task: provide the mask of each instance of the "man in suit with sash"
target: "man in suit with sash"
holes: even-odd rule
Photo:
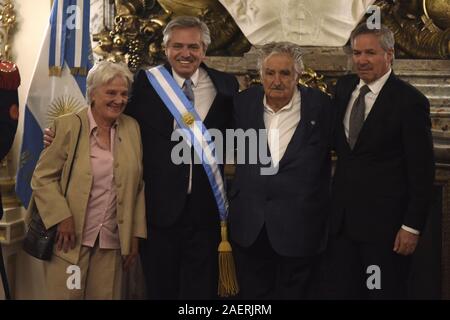
[[[331,174],[331,159],[330,154],[333,117],[330,98],[319,90],[297,85],[303,68],[300,46],[287,42],[265,44],[260,50],[258,63],[263,86],[254,86],[240,93],[235,100],[235,118],[236,128],[248,131],[266,132],[268,136],[258,135],[258,142],[246,140],[245,150],[246,162],[237,164],[235,178],[230,195],[230,232],[237,263],[237,273],[243,299],[302,299],[308,297],[311,281],[321,253],[325,248],[327,237],[327,221],[329,210],[329,190]],[[255,164],[249,161],[254,145],[258,145],[258,160]],[[263,162],[268,143],[270,160],[269,169]]]
[[[331,231],[332,235],[327,262],[331,298],[379,299],[401,299],[406,297],[407,281],[411,259],[424,226],[429,208],[434,178],[434,161],[428,100],[422,93],[396,76],[391,68],[394,56],[394,34],[386,27],[370,30],[364,22],[354,30],[351,36],[354,66],[358,75],[343,76],[336,85],[335,105],[337,112],[335,147],[338,159],[333,184]]]
[[[172,110],[170,105],[176,92],[182,92],[177,101],[182,101],[195,109],[188,115],[197,114],[195,120],[207,129],[217,129],[224,133],[225,129],[232,127],[232,98],[238,90],[238,83],[235,77],[207,67],[203,62],[207,48],[211,41],[208,27],[196,17],[178,17],[170,21],[163,32],[163,42],[168,62],[162,67],[152,70],[165,75],[163,79],[169,88],[162,88],[160,83],[151,83],[152,76],[145,71],[138,72],[133,86],[131,98],[125,112],[135,118],[140,124],[143,145],[144,179],[145,183],[148,238],[141,244],[140,248],[149,299],[212,299],[217,297],[218,271],[218,258],[217,251],[220,240],[220,222],[218,205],[207,174],[202,164],[175,164],[172,158],[172,151],[179,142],[171,139],[172,132],[183,125],[175,115],[178,111]]]

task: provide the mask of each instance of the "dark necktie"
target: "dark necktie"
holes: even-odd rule
[[[192,86],[192,81],[190,78],[185,80],[183,85],[182,89],[188,99],[192,104],[192,106],[194,106],[195,100],[194,94]]]
[[[364,86],[360,88],[360,92],[358,96],[353,105],[350,116],[349,125],[348,143],[349,143],[351,149],[353,149],[358,137],[364,122],[365,118],[365,95],[370,92],[370,88],[365,84]]]
[[[182,89],[184,93],[192,105],[192,108],[194,108],[195,98],[192,86],[192,80],[189,78],[184,81],[184,83]],[[187,193],[189,194],[191,193],[192,183],[192,162],[189,165],[189,181]],[[193,159],[191,156],[191,162]]]

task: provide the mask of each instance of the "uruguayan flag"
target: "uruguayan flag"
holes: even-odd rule
[[[16,191],[23,204],[27,208],[31,195],[30,181],[36,164],[43,147],[43,129],[50,126],[54,118],[64,114],[77,111],[85,106],[85,99],[86,75],[90,65],[88,57],[90,52],[89,17],[89,0],[55,0],[52,9],[49,26],[46,32],[38,60],[35,68],[27,98],[24,115],[24,125]]]

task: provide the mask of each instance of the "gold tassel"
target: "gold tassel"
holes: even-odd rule
[[[232,250],[231,246],[228,240],[227,231],[227,225],[226,221],[221,221],[221,242],[218,247],[219,257],[219,272],[218,295],[221,297],[229,297],[238,294],[239,290],[239,286],[237,280],[234,259],[233,260]]]
[[[72,75],[86,76],[87,74],[87,69],[83,67],[72,67],[74,68],[70,68],[70,71]]]
[[[54,76],[61,77],[62,73],[62,67],[58,66],[50,66],[49,69],[49,76]]]

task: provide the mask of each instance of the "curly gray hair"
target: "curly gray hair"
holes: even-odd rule
[[[296,44],[289,42],[270,42],[258,48],[258,57],[257,66],[261,77],[263,77],[263,65],[266,60],[273,55],[280,54],[286,54],[292,57],[294,61],[294,67],[299,77],[304,69],[304,65],[302,59],[302,52],[300,46]]]

